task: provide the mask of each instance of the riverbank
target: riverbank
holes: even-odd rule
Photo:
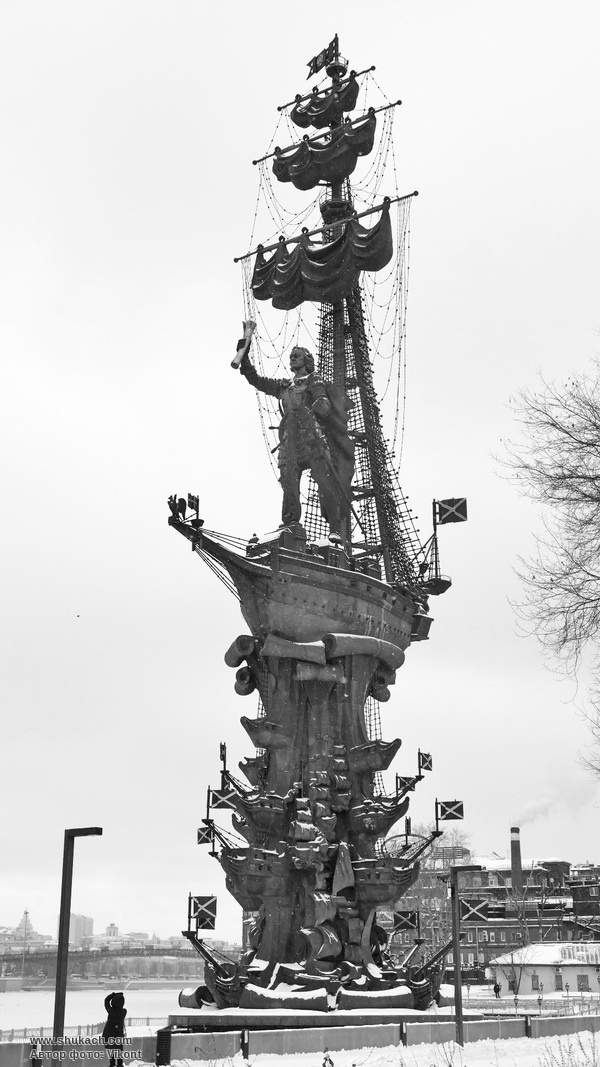
[[[178,991],[193,982],[183,979],[178,981],[156,983],[150,982],[137,989],[126,989],[117,982],[111,986],[81,989],[67,988],[65,1012],[65,1023],[67,1027],[92,1025],[105,1019],[104,998],[113,988],[124,989],[128,1020],[139,1018],[165,1018],[178,1011]],[[0,992],[0,1031],[52,1027],[54,1012],[54,985],[36,989]]]

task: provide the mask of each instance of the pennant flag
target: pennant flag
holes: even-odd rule
[[[460,522],[467,521],[467,502],[466,498],[449,498],[451,499],[441,500],[436,502],[437,508],[437,521],[438,525],[454,522]]]
[[[198,828],[197,833],[197,844],[212,844],[213,835],[212,826],[206,826]]]
[[[417,911],[394,911],[393,915],[394,933],[404,930],[417,930],[418,926],[418,915]]]
[[[237,806],[234,801],[238,794],[234,788],[230,787],[217,790],[211,789],[210,807],[217,809],[229,809],[237,810]]]
[[[224,764],[226,763],[227,749],[226,743],[220,742],[219,750],[220,752],[220,759]]]
[[[324,49],[316,56],[311,59],[308,64],[309,68],[309,72],[306,78],[310,78],[324,67],[333,62],[337,57],[338,40],[336,36],[325,49]]]
[[[196,929],[206,929],[215,930],[217,907],[217,898],[214,896],[190,896],[190,917],[195,921]]]
[[[199,495],[188,494],[188,499],[187,497],[188,507],[192,510],[199,511]]]
[[[460,899],[460,915],[461,921],[480,922],[488,922],[488,900],[479,898],[477,899]]]
[[[425,770],[426,771],[432,771],[432,758],[431,754],[425,753],[419,751],[418,756],[419,767],[419,771]]]
[[[462,820],[464,817],[464,806],[463,802],[456,800],[445,802],[438,802],[439,818],[441,820]]]

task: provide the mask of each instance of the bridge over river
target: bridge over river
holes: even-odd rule
[[[130,958],[151,959],[158,960],[162,958],[185,958],[196,961],[198,957],[190,943],[175,944],[160,942],[156,943],[105,945],[90,947],[73,947],[69,949],[68,968],[69,974],[85,974],[89,963],[100,964],[100,972],[109,970],[111,960]],[[14,945],[0,947],[0,975],[15,973],[33,977],[42,971],[50,978],[56,977],[57,945],[31,945],[26,947]],[[99,968],[94,966],[95,972]]]

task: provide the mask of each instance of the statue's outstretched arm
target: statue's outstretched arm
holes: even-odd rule
[[[250,360],[247,354],[245,354],[240,365],[240,372],[254,388],[266,394],[279,398],[285,388],[289,385],[289,381],[282,379],[273,379],[264,377],[259,375]]]

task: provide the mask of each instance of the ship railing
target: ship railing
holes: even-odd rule
[[[53,1033],[53,1026],[46,1027],[13,1029],[0,1029],[0,1043],[43,1040],[47,1041],[51,1040]],[[87,1038],[102,1034],[106,1021],[99,1022],[90,1024],[64,1028],[64,1037],[73,1043],[80,1038]],[[128,1017],[126,1021],[126,1033],[128,1028],[143,1026],[155,1028],[166,1026],[168,1021],[167,1017]]]

